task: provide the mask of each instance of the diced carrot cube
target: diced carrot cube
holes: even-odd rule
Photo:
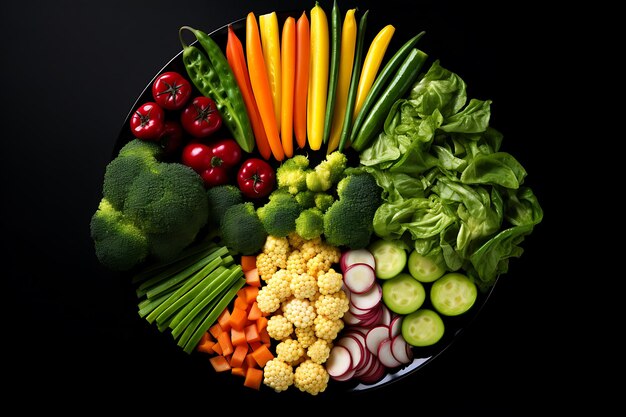
[[[257,329],[260,333],[261,332],[267,327],[268,321],[267,317],[263,316],[261,317],[259,317],[256,321]]]
[[[242,255],[241,258],[241,264],[242,270],[244,273],[251,270],[256,268],[256,256],[252,255]]]
[[[220,326],[222,330],[223,331],[228,332],[230,329],[229,318],[230,320],[230,311],[226,307],[218,317],[217,322]]]
[[[259,390],[263,379],[263,371],[260,369],[249,367],[246,371],[246,375],[244,381],[244,386],[254,389]]]
[[[256,301],[257,296],[259,291],[259,288],[254,286],[245,286],[241,289],[243,289],[245,293],[245,297],[248,304],[251,304]]]
[[[219,336],[218,338],[218,342],[221,347],[222,351],[222,355],[226,356],[232,354],[234,350],[233,344],[232,344],[229,333],[227,332],[222,332]]]
[[[219,323],[216,323],[210,327],[209,332],[217,341],[219,334],[220,334],[224,331]]]
[[[234,375],[238,376],[245,377],[246,372],[247,368],[241,367],[232,367],[231,370],[231,374]]]
[[[238,307],[234,307],[231,313],[229,321],[231,327],[236,329],[241,330],[245,327],[247,320],[247,314],[246,310]]]
[[[215,343],[212,347],[212,350],[218,355],[223,355],[223,351],[221,346],[219,343]]]
[[[247,301],[245,297],[245,293],[244,291],[243,295],[236,296],[235,300],[234,301],[234,308],[236,309],[240,309],[246,311],[247,311],[248,305]]]
[[[259,333],[257,329],[256,322],[245,327],[245,337],[248,343],[261,341],[261,338]]]
[[[246,356],[244,363],[246,367],[258,367],[258,365],[256,361],[251,353],[248,353]]]
[[[245,330],[240,330],[233,328],[231,328],[230,333],[231,331],[230,339],[231,337],[231,342],[233,346],[246,345],[247,348],[247,342],[246,337]]]
[[[203,343],[199,343],[197,346],[196,350],[200,352],[205,352],[203,353],[211,354],[215,353],[213,346],[217,343],[214,341],[206,339]]]
[[[216,372],[222,372],[227,371],[231,369],[231,367],[226,357],[221,355],[210,357],[209,360]]]
[[[257,341],[255,342],[249,342],[249,351],[252,352],[260,347],[263,343],[261,341]]]
[[[248,346],[246,345],[238,345],[235,349],[231,357],[230,362],[230,366],[233,367],[242,367],[244,363],[246,357],[248,353]]]
[[[256,301],[254,301],[250,307],[247,318],[250,321],[255,321],[264,315],[263,314],[261,310],[260,310]]]
[[[258,288],[261,287],[261,281],[259,273],[257,268],[256,267],[252,269],[247,271],[244,271],[244,274],[247,285]]]
[[[266,345],[262,345],[256,349],[252,353],[252,355],[260,367],[263,368],[268,361],[275,357]]]

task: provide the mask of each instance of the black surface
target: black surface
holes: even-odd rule
[[[45,407],[73,408],[80,399],[102,407],[128,407],[147,410],[170,406],[180,409],[209,405],[233,392],[244,401],[255,401],[280,413],[280,400],[295,399],[307,406],[329,407],[327,403],[355,406],[407,407],[422,416],[467,415],[521,415],[564,406],[552,388],[564,385],[566,377],[559,342],[564,332],[555,305],[560,297],[552,292],[554,219],[558,200],[549,187],[554,183],[550,151],[536,149],[551,140],[549,130],[537,129],[535,122],[549,115],[550,109],[536,106],[536,92],[540,76],[532,67],[549,64],[548,15],[536,13],[536,5],[524,3],[512,8],[506,1],[496,6],[420,1],[406,8],[403,1],[359,2],[359,9],[370,9],[368,28],[371,36],[387,22],[397,26],[393,46],[420,30],[427,31],[419,47],[465,78],[471,96],[493,100],[491,123],[505,134],[503,149],[514,154],[528,171],[527,184],[533,188],[544,208],[545,220],[523,244],[527,252],[510,262],[510,272],[501,278],[486,308],[460,339],[432,363],[399,383],[362,395],[312,397],[281,394],[263,395],[241,388],[239,379],[216,377],[203,356],[185,354],[138,316],[131,284],[101,267],[95,257],[87,225],[100,200],[102,177],[124,119],[147,83],[180,49],[178,27],[188,25],[211,31],[252,11],[258,14],[274,10],[310,9],[314,2],[274,1],[217,2],[177,1],[98,2],[59,1],[34,5],[29,2],[11,2],[3,7],[2,41],[3,119],[2,183],[9,197],[3,199],[2,226],[7,264],[1,276],[10,285],[4,291],[4,345],[8,348],[5,378],[10,382],[11,394],[36,393],[37,400],[20,402],[24,406],[39,405],[46,394]],[[345,11],[358,2],[342,1],[339,6]],[[320,2],[329,12],[331,2]]]

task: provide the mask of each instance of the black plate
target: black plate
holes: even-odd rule
[[[440,341],[434,345],[427,347],[413,347],[414,359],[411,363],[388,374],[376,383],[368,384],[353,382],[339,382],[330,380],[327,392],[363,392],[388,386],[415,372],[436,358],[456,341],[468,326],[478,315],[480,311],[488,300],[496,283],[490,289],[484,292],[479,291],[477,300],[469,311],[457,317],[448,317],[442,316],[446,329],[444,335]],[[135,109],[144,102],[153,100],[151,92],[151,85],[158,75],[166,71],[176,71],[187,76],[186,71],[182,62],[182,50],[168,61],[146,86],[133,105],[128,114],[117,138],[112,157],[116,156],[120,149],[129,141],[133,139],[129,126],[130,119]],[[211,32],[207,32],[217,43],[225,48],[229,23],[227,24]],[[244,17],[230,23],[237,34],[245,45],[245,26],[246,18]],[[283,12],[277,12],[280,26],[288,16],[300,17],[301,12],[287,11]],[[423,307],[433,309],[427,297]],[[218,134],[229,135],[224,126]],[[314,160],[315,156],[309,152],[302,151]],[[428,293],[431,284],[425,284]],[[187,38],[189,44],[195,44],[191,40]],[[196,95],[201,94],[193,87]],[[225,375],[214,375],[219,378]],[[353,159],[355,155],[347,155]],[[225,377],[233,378],[230,374]],[[292,386],[289,391],[295,390]],[[146,321],[146,327],[150,325]],[[269,391],[267,387],[262,388]],[[155,326],[154,331],[158,332]],[[285,392],[279,395],[284,396]]]

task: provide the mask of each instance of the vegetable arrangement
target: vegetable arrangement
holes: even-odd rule
[[[369,45],[366,41],[368,11],[341,10],[335,0],[329,17],[318,3],[298,17],[247,13],[243,34],[228,25],[226,44],[220,45],[204,31],[184,25],[180,30],[182,72],[166,70],[151,83],[150,97],[136,108],[128,122],[133,137],[106,167],[102,199],[89,225],[99,261],[110,269],[132,273],[137,290],[139,315],[162,332],[168,332],[184,352],[207,354],[214,371],[241,376],[245,387],[259,390],[264,386],[279,393],[293,387],[314,396],[324,392],[329,384],[349,382],[371,384],[412,363],[416,353],[444,342],[450,317],[468,314],[478,299],[508,268],[509,258],[522,256],[522,241],[544,217],[533,190],[523,185],[527,173],[513,156],[501,150],[502,135],[489,125],[491,102],[468,98],[465,81],[435,60],[427,67],[429,56],[415,47],[425,32],[416,33],[395,52],[387,51],[396,30],[391,24],[380,28]],[[197,42],[185,43],[184,33],[191,33]]]

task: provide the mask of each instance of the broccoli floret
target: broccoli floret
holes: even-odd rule
[[[127,270],[150,257],[159,260],[169,260],[179,254],[183,249],[194,241],[198,233],[207,222],[208,212],[208,202],[202,178],[190,168],[179,163],[160,162],[157,158],[162,155],[160,147],[154,143],[135,139],[123,147],[116,158],[107,165],[103,187],[103,197],[91,223],[91,234],[96,246],[96,254],[103,265],[116,270]],[[129,232],[134,238],[128,239]]]
[[[121,271],[129,269],[146,258],[148,254],[148,241],[146,235],[130,221],[124,218],[122,212],[115,209],[105,197],[100,201],[98,209],[91,218],[90,231],[95,244],[96,256],[102,264],[114,270]]]
[[[327,191],[343,177],[347,163],[347,159],[346,155],[338,151],[336,151],[326,156],[326,159],[318,164],[313,170],[308,172],[306,176],[306,186],[310,191],[319,192]]]
[[[324,221],[322,212],[318,207],[314,207],[302,211],[295,223],[296,227],[295,232],[305,240],[310,240],[319,237],[324,231]]]
[[[301,205],[303,209],[311,208],[315,206],[315,195],[317,194],[309,190],[304,190],[306,191],[301,191],[294,195],[297,202]]]
[[[233,185],[225,185],[215,186],[208,189],[207,193],[209,209],[209,222],[212,227],[218,228],[226,210],[232,206],[243,202],[242,194],[239,188]]]
[[[275,192],[270,195],[269,201],[263,206],[258,208],[257,213],[267,233],[270,235],[278,237],[285,237],[290,233],[295,231],[295,221],[302,211],[302,207],[291,194],[280,192]]]
[[[222,243],[234,251],[243,255],[252,255],[258,253],[262,248],[267,237],[267,233],[264,228],[255,210],[254,205],[250,202],[246,202],[233,205],[225,211],[224,215],[220,224]]]
[[[315,206],[323,212],[324,212],[333,204],[335,200],[333,196],[329,194],[321,192],[320,193],[316,193],[314,198]]]
[[[309,167],[309,159],[303,155],[297,155],[287,160],[276,169],[276,177],[278,187],[285,187],[291,194],[295,194],[306,189],[306,172]]]
[[[366,173],[350,175],[339,181],[337,186],[338,198],[328,209],[324,214],[324,234],[328,243],[334,246],[346,246],[352,249],[364,248],[368,245],[373,231],[373,219],[376,211],[382,202],[381,195],[382,190],[377,184],[373,176]]]

